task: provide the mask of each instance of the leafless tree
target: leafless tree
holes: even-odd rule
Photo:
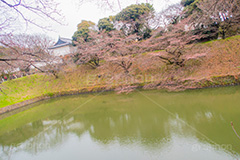
[[[99,33],[94,31],[91,31],[87,34],[89,34],[89,40],[86,42],[83,37],[78,37],[77,41],[74,42],[77,47],[77,49],[75,53],[73,53],[73,59],[76,64],[87,64],[91,66],[92,68],[96,68],[100,66],[100,60],[104,59],[104,56],[106,52],[108,43],[110,40],[107,34],[103,31]]]
[[[77,44],[76,42],[77,47],[77,51],[72,56],[75,63],[80,64],[87,64],[91,66],[92,68],[96,68],[100,66],[100,62],[103,60],[109,63],[115,64],[119,67],[124,70],[124,73],[129,73],[129,69],[131,68],[133,62],[132,60],[132,56],[130,56],[134,53],[138,53],[138,47],[133,45],[139,43],[135,41],[139,38],[137,35],[133,35],[127,36],[120,31],[115,30],[107,33],[105,31],[97,32],[91,32],[90,34],[91,40],[87,42],[86,43],[83,39],[81,42],[81,38],[79,38]]]
[[[17,0],[10,1],[4,0],[0,0],[0,44],[1,48],[0,49],[1,53],[0,58],[0,70],[3,71],[10,70],[15,71],[19,69],[27,70],[31,67],[37,68],[39,70],[43,72],[42,68],[38,67],[41,63],[45,63],[45,66],[50,64],[51,59],[46,46],[50,44],[46,37],[40,36],[19,35],[17,36],[13,35],[15,30],[21,30],[25,26],[27,29],[28,25],[32,25],[42,29],[49,29],[45,22],[47,20],[62,24],[61,21],[62,17],[58,8],[58,4],[53,0],[31,0],[33,1]]]
[[[128,5],[129,5],[129,1],[123,0],[79,0],[79,4],[81,5],[87,2],[94,2],[100,7],[98,8],[104,9],[108,9],[113,12],[118,12],[122,10],[122,9]],[[151,3],[154,1],[152,0],[132,0],[132,3],[138,4],[141,3]]]
[[[157,57],[158,57],[165,63],[169,65],[174,65],[182,67],[184,66],[185,59],[182,58],[183,52],[183,46],[179,46],[181,45],[178,46],[174,48],[170,48],[166,49],[167,55],[157,55]]]
[[[34,0],[30,1],[22,0],[16,0],[10,1],[4,0],[0,0],[0,35],[6,35],[6,33],[9,33],[16,29],[17,25],[19,30],[23,26],[22,22],[26,22],[25,23],[27,27],[29,23],[30,24],[34,25],[40,28],[46,29],[48,26],[43,25],[46,20],[46,19],[59,23],[61,23],[61,16],[60,12],[57,7],[58,7],[58,3],[57,3],[53,0]]]
[[[223,0],[206,0],[204,1],[200,1],[197,5],[198,10],[196,8],[191,16],[192,18],[190,22],[195,28],[200,29],[204,31],[208,31],[207,33],[213,32],[215,33],[219,33],[221,34],[223,39],[225,38],[226,34],[226,33],[232,26],[237,25],[239,26],[240,18],[240,1],[238,0],[227,0],[229,1]]]
[[[152,18],[150,22],[152,27],[152,28],[157,29],[155,28],[161,27],[165,29],[166,29],[169,24],[172,23],[176,24],[179,19],[180,19],[183,9],[182,5],[178,4],[175,4],[171,5],[162,11],[157,13],[156,14],[153,20]]]
[[[58,63],[62,61],[56,57],[52,56],[51,52],[47,49],[52,43],[51,39],[49,37],[42,35],[31,35],[21,34],[19,35],[11,36],[7,35],[1,38],[0,41],[3,45],[0,49],[1,56],[0,57],[0,71],[3,72],[9,71],[10,72],[15,72],[19,70],[27,72],[32,68],[34,68],[42,72],[52,73],[56,78],[57,76],[56,71],[56,67],[52,67]]]
[[[115,35],[112,36],[111,42],[111,46],[108,51],[109,54],[108,55],[106,59],[107,61],[116,65],[122,69],[126,75],[128,75],[133,64],[133,54],[137,53],[140,51],[136,48],[140,48],[138,43],[137,40],[140,37],[135,34],[133,35],[126,36],[120,32],[120,33],[115,31]]]
[[[119,67],[123,69],[125,74],[129,74],[130,68],[132,67],[133,61],[133,57],[131,55],[127,55],[125,56],[112,57],[109,59],[109,63],[110,62],[117,65]]]

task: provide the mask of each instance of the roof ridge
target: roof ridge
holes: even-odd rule
[[[62,39],[71,40],[73,39],[63,37],[59,37],[59,39]]]
[[[59,36],[59,38],[57,42],[51,47],[49,48],[51,49],[60,47],[68,45],[72,45],[72,39],[70,39],[62,37]]]

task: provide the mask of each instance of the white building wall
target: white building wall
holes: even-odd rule
[[[53,49],[53,52],[54,56],[64,56],[71,53],[71,49],[70,48],[72,47],[68,46],[64,46],[62,47],[61,47]]]

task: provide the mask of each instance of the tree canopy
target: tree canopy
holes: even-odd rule
[[[77,30],[74,34],[72,38],[74,39],[72,40],[76,41],[78,38],[79,37],[83,38],[85,42],[86,40],[86,43],[89,39],[89,33],[90,31],[94,31],[95,29],[95,23],[90,21],[82,20],[82,22],[78,24],[77,29]]]
[[[186,7],[187,6],[191,4],[197,0],[182,0],[181,3],[182,5]]]
[[[115,20],[120,21],[135,21],[139,20],[140,17],[146,14],[149,14],[154,11],[154,10],[153,6],[148,3],[143,3],[141,4],[137,4],[131,5],[122,10],[121,12],[116,15]]]
[[[153,17],[154,10],[153,6],[148,3],[144,3],[140,4],[136,4],[128,6],[115,16],[115,21],[117,21],[123,23],[122,27],[121,29],[128,35],[137,33],[135,34],[141,35],[143,39],[151,37],[150,36],[151,30],[149,24],[148,25],[148,20]]]
[[[108,32],[114,30],[113,20],[112,22],[110,19],[111,18],[103,18],[99,20],[98,23],[98,29],[101,30],[99,31],[104,30]]]

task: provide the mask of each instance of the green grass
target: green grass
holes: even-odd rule
[[[3,90],[4,94],[0,92],[0,108],[1,108],[21,102],[35,98],[45,96],[54,97],[52,96],[79,92],[95,92],[106,88],[106,84],[112,77],[106,77],[98,78],[99,70],[89,69],[85,72],[81,67],[67,73],[60,73],[58,80],[53,76],[41,74],[37,74],[5,82],[0,86]],[[125,83],[124,81],[118,81],[117,83],[107,87],[113,88],[116,86],[121,85]],[[143,80],[138,83],[144,83],[149,80]],[[82,66],[85,67],[87,66]]]
[[[156,51],[148,52],[141,53],[141,55],[148,55],[150,53],[156,53],[161,52],[166,50],[154,50]]]
[[[200,43],[201,44],[211,44],[215,42],[225,42],[225,41],[239,39],[240,37],[240,35],[236,35],[238,36],[227,37],[229,38],[221,39],[213,40]]]
[[[1,94],[0,97],[0,108],[10,105],[27,100],[40,96],[48,91],[41,87],[46,85],[48,82],[49,81],[45,81],[45,76],[41,75],[33,75],[9,81],[3,83],[2,85],[2,89],[5,94]]]

